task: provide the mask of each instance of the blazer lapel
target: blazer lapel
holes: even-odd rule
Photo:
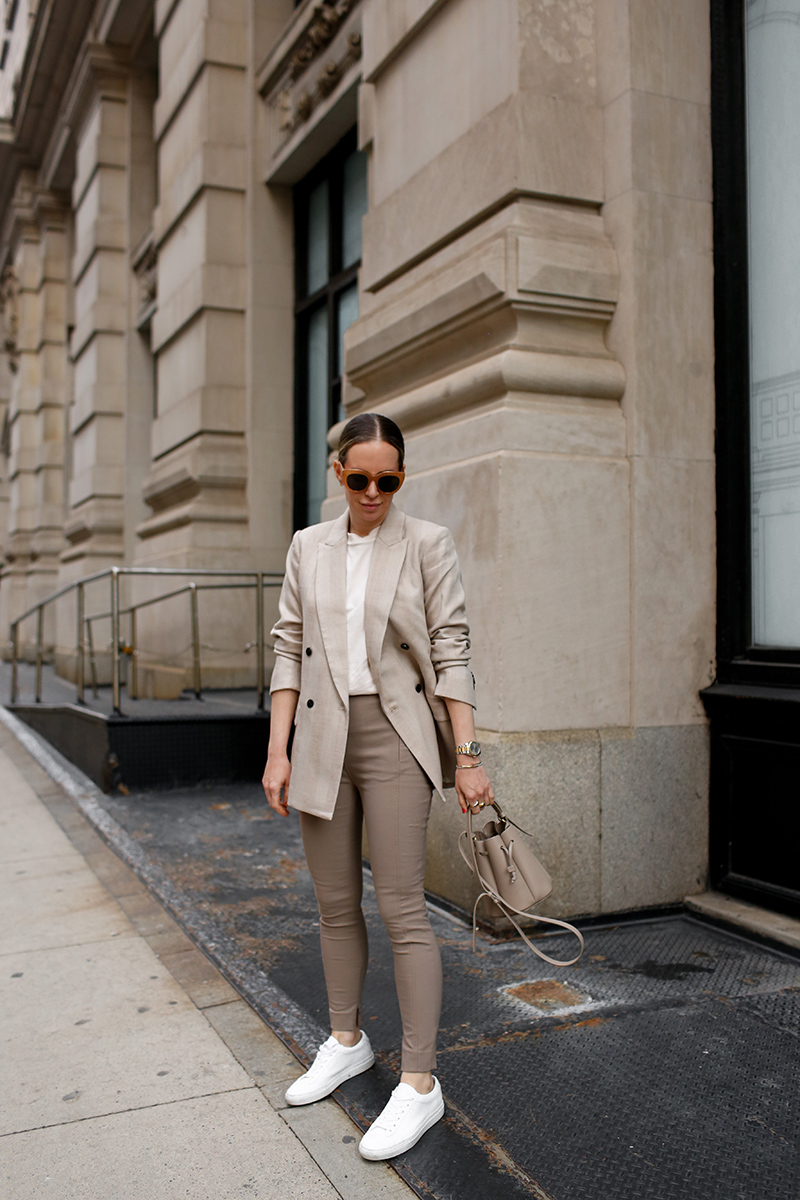
[[[347,534],[349,515],[346,511],[333,525],[326,541],[319,544],[318,551],[315,590],[317,614],[325,652],[334,682],[344,704],[348,706],[349,682],[347,643],[346,589],[346,570]]]
[[[373,676],[378,684],[380,680],[380,658],[389,615],[396,592],[407,549],[407,541],[404,536],[405,528],[405,515],[393,506],[381,526],[373,548],[365,600],[365,629],[368,660]]]

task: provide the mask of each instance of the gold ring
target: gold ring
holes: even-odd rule
[[[485,802],[482,801],[478,803],[478,807],[481,808],[485,807]]]

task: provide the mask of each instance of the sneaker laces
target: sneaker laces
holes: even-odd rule
[[[320,1067],[324,1066],[327,1061],[336,1053],[340,1046],[337,1040],[331,1037],[319,1046],[317,1053],[313,1062],[306,1073],[310,1076],[317,1072]]]
[[[373,1124],[372,1128],[377,1128],[389,1132],[403,1119],[410,1105],[414,1104],[415,1096],[398,1094],[401,1086],[409,1087],[409,1085],[398,1085],[391,1094],[389,1101]]]

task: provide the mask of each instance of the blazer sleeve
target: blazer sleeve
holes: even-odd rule
[[[301,690],[301,662],[303,635],[303,618],[299,582],[300,543],[298,534],[294,535],[287,557],[286,570],[279,601],[279,618],[272,630],[276,660],[270,683],[270,693],[283,689]]]
[[[431,660],[437,679],[435,690],[436,696],[464,701],[475,707],[475,683],[470,667],[470,644],[464,592],[455,545],[449,530],[440,526],[437,536],[422,558],[422,570],[426,619],[431,645]]]

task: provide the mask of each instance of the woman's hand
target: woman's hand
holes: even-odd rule
[[[481,766],[455,770],[455,786],[462,812],[466,813],[468,807],[475,814],[494,800],[494,792],[485,769]]]
[[[291,773],[291,764],[286,754],[271,754],[267,762],[262,780],[264,790],[269,806],[277,813],[283,816],[288,816],[288,798]]]
[[[270,732],[267,763],[262,779],[262,783],[267,801],[273,810],[283,816],[288,816],[288,800],[291,766],[287,752],[291,728],[299,697],[299,692],[293,689],[278,689],[271,695]]]

